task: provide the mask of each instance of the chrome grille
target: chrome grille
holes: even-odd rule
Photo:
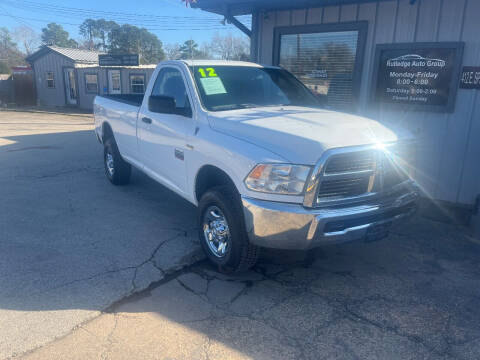
[[[358,196],[366,192],[368,188],[369,180],[370,176],[360,176],[358,177],[352,177],[347,179],[333,180],[326,180],[322,181],[318,194],[318,198],[324,199],[327,198],[331,199],[334,198],[339,198],[347,197]]]
[[[383,175],[383,189],[388,189],[405,181],[409,179],[405,172],[400,169],[389,159],[384,156]]]
[[[372,150],[362,151],[343,154],[336,155],[329,160],[326,166],[325,170],[325,174],[333,174],[337,173],[350,172],[372,170],[374,169],[376,152]]]
[[[398,167],[393,159],[386,156],[385,150],[369,148],[369,149],[336,154],[331,155],[327,160],[323,169],[319,175],[317,191],[315,198],[318,205],[321,203],[335,203],[340,200],[358,197],[373,193],[378,193],[389,189],[407,180],[408,176],[401,170]]]

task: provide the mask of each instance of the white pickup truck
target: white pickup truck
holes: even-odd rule
[[[197,206],[200,242],[207,256],[219,269],[228,272],[245,270],[254,264],[261,248],[302,249],[355,240],[375,240],[387,236],[391,222],[415,213],[419,191],[409,175],[415,148],[412,137],[405,131],[389,128],[373,120],[349,114],[322,109],[319,100],[299,81],[285,69],[242,62],[206,61],[169,61],[158,64],[144,95],[97,96],[94,105],[96,135],[104,147],[105,176],[115,185],[128,184],[132,165]]]

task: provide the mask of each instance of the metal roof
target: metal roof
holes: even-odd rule
[[[49,46],[50,49],[63,55],[71,59],[76,62],[83,63],[98,63],[98,55],[104,53],[95,51],[85,50],[70,48],[64,48],[52,46]]]
[[[71,48],[66,48],[54,46],[44,46],[39,50],[31,55],[25,59],[30,63],[31,63],[50,52],[55,52],[70,59],[71,60],[76,63],[91,64],[98,64],[98,55],[103,53],[101,52]]]
[[[212,12],[224,15],[227,13],[231,15],[240,15],[249,14],[257,11],[261,11],[302,8],[309,7],[318,7],[336,5],[356,4],[361,3],[376,2],[377,0],[294,0],[295,1],[289,0],[198,0],[191,6],[210,12]],[[377,1],[394,1],[392,0],[379,0]]]

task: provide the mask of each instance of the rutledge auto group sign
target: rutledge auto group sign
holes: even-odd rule
[[[373,99],[376,104],[394,108],[398,107],[408,110],[441,111],[451,111],[453,107],[453,102],[458,82],[459,68],[461,61],[462,43],[411,43],[407,44],[387,44],[377,46],[376,61],[376,72]]]

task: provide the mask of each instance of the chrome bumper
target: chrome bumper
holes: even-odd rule
[[[246,228],[251,243],[264,247],[283,249],[308,249],[323,245],[360,240],[371,240],[388,235],[389,225],[395,221],[413,214],[417,210],[418,190],[409,183],[402,192],[372,201],[367,204],[338,208],[307,208],[298,204],[279,203],[242,197]]]

